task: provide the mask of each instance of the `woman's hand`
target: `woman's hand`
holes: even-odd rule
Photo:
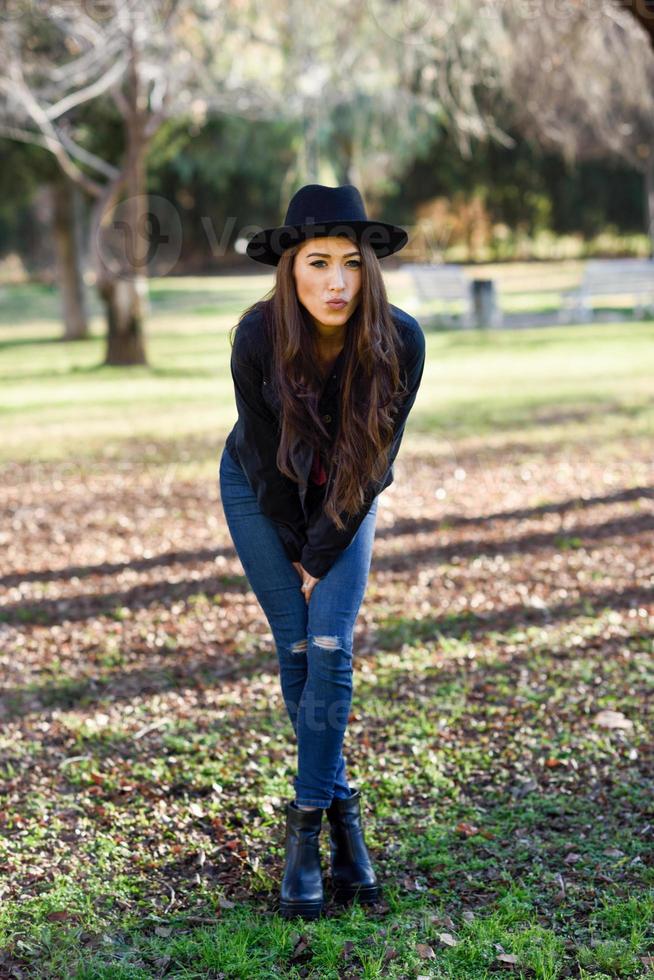
[[[314,587],[320,579],[313,576],[304,569],[300,562],[292,562],[297,571],[302,581],[302,592],[305,598],[306,603],[308,604]]]

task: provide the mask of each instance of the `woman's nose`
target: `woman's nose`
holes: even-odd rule
[[[339,268],[336,268],[333,272],[331,278],[330,286],[333,288],[343,288],[345,283],[343,271]]]

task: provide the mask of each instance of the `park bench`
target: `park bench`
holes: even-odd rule
[[[471,285],[469,280],[464,274],[460,265],[444,263],[440,264],[418,263],[407,263],[403,268],[410,274],[418,299],[422,303],[431,303],[437,300],[442,302],[450,308],[452,303],[462,304],[461,322],[464,327],[473,327],[473,305]]]
[[[640,316],[647,307],[654,309],[654,259],[606,259],[587,261],[579,286],[562,294],[562,303],[559,313],[559,321],[578,319],[585,323],[593,319],[592,297],[599,296],[607,297],[628,294],[634,297],[634,311],[636,316]]]

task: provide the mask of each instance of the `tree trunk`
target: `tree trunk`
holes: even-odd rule
[[[129,365],[146,363],[142,329],[143,322],[141,298],[144,291],[137,285],[142,277],[134,275],[134,270],[126,267],[123,257],[124,252],[131,256],[129,228],[125,229],[120,223],[126,204],[119,205],[120,211],[116,214],[116,205],[125,185],[126,175],[124,170],[119,177],[106,187],[101,197],[96,199],[93,209],[91,227],[91,247],[96,280],[96,288],[104,306],[107,325],[105,359],[104,363],[114,365]],[[117,225],[120,232],[117,236]]]
[[[138,280],[117,277],[112,279],[107,277],[98,285],[98,290],[105,306],[107,321],[107,343],[104,363],[108,365],[134,365],[147,363],[143,340],[142,288]]]
[[[69,178],[62,172],[51,185],[52,203],[52,229],[56,254],[64,324],[64,340],[84,339],[88,337],[88,326],[84,285],[81,263],[79,235],[79,191]]]
[[[126,366],[147,363],[143,334],[144,312],[147,305],[149,247],[148,208],[145,164],[148,142],[145,129],[147,117],[143,103],[136,53],[134,53],[128,76],[130,113],[126,120],[126,152],[123,172],[98,202],[94,236],[94,248],[98,291],[105,305],[107,320],[107,341],[104,364]],[[118,203],[123,190],[127,195]]]
[[[650,257],[654,259],[654,147],[651,147],[648,164],[645,170],[645,209],[648,233],[650,240]]]

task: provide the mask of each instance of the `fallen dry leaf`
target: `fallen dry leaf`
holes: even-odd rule
[[[596,725],[610,729],[621,729],[629,731],[633,730],[633,722],[627,718],[624,714],[618,711],[610,710],[602,710],[594,716],[593,720]]]

